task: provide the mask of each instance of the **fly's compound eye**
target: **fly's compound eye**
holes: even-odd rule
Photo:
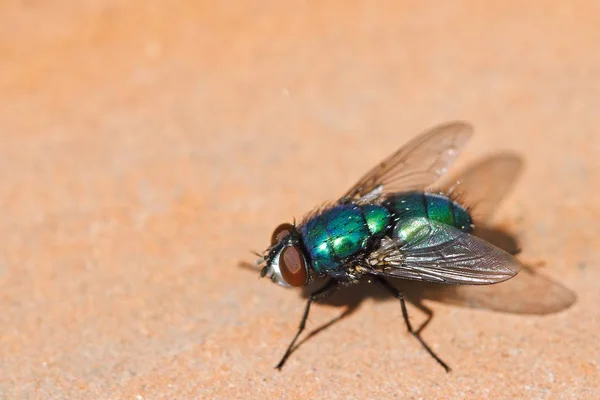
[[[283,249],[279,257],[279,268],[281,276],[286,283],[293,287],[297,287],[305,285],[308,279],[307,270],[307,265],[305,257],[301,250],[298,246],[294,245]]]
[[[280,225],[274,230],[274,231],[271,238],[271,244],[272,246],[280,241],[285,237],[289,235],[293,230],[294,229],[293,225],[292,225],[288,223],[284,223]]]

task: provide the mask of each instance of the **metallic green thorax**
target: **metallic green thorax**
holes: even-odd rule
[[[315,215],[299,227],[304,245],[310,256],[312,266],[317,273],[333,273],[344,265],[350,258],[363,251],[376,239],[380,238],[390,229],[391,213],[384,207],[377,205],[363,205],[348,204],[335,206]]]
[[[313,269],[319,274],[342,275],[342,268],[359,253],[370,250],[370,247],[375,246],[384,235],[401,237],[406,241],[410,241],[423,232],[423,227],[415,224],[415,217],[425,218],[453,226],[462,231],[469,233],[472,229],[472,221],[468,211],[462,206],[443,195],[419,192],[407,192],[392,196],[380,205],[372,204],[363,205],[345,204],[334,206],[314,215],[298,227]]]

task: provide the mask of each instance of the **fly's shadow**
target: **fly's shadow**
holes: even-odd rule
[[[404,280],[390,280],[391,284],[404,294],[407,300],[425,314],[427,318],[416,331],[417,335],[426,327],[433,317],[433,311],[422,302],[430,300],[462,307],[525,315],[544,315],[556,313],[568,309],[576,302],[576,294],[564,286],[539,272],[534,266],[524,265],[519,274],[505,282],[486,286],[446,285]],[[523,168],[523,162],[520,156],[513,153],[501,153],[486,157],[468,166],[457,176],[443,181],[451,183],[441,185],[438,190],[453,195],[465,204],[474,207],[478,228],[474,231],[475,235],[514,255],[520,252],[519,244],[515,236],[509,232],[486,225],[496,208],[513,187]],[[342,314],[312,331],[294,347],[293,351],[315,335],[355,312],[364,299],[370,298],[379,301],[390,299],[391,295],[365,280],[356,284],[341,288],[318,303],[345,308]],[[323,282],[314,282],[302,289],[302,296],[307,299]]]

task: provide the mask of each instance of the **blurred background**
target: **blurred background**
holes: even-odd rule
[[[598,134],[600,101],[599,4],[592,1],[558,2],[300,1],[173,2],[159,1],[122,1],[40,2],[11,0],[0,3],[0,291],[0,397],[5,398],[533,398],[591,398],[598,393],[600,244],[600,138]],[[524,170],[496,214],[495,225],[518,238],[521,261],[533,271],[485,292],[420,296],[435,315],[422,336],[455,370],[447,376],[406,332],[398,303],[375,294],[356,300],[358,311],[314,336],[296,351],[280,374],[273,368],[296,330],[305,301],[301,293],[277,287],[237,264],[255,259],[250,250],[263,251],[276,224],[300,217],[325,200],[335,199],[384,156],[430,126],[453,119],[469,120],[477,131],[457,163],[457,171],[494,152],[507,151],[522,157]],[[340,315],[343,303],[313,307],[308,332]],[[427,318],[415,306],[408,306],[414,325]],[[536,301],[543,309],[520,305]]]

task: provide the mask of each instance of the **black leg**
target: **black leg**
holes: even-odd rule
[[[294,351],[304,343],[316,335],[340,321],[355,312],[357,308],[357,304],[354,304],[347,306],[346,310],[345,310],[337,317],[333,319],[321,326],[317,328],[311,332],[292,349],[292,353]]]
[[[418,331],[414,331],[410,323],[403,295],[395,288],[384,279],[378,276],[373,276],[372,278],[375,283],[379,286],[385,290],[389,292],[400,301],[401,306],[404,319],[408,330],[421,344],[424,348],[446,371],[446,372],[450,372],[450,367],[438,357],[428,345],[422,339],[419,334],[423,326]]]
[[[414,304],[417,308],[423,312],[427,317],[426,321],[423,322],[416,332],[419,336],[421,333],[430,322],[432,319],[433,315],[432,310],[422,304],[418,303]]]
[[[330,280],[327,284],[315,292],[311,294],[306,304],[305,310],[297,333],[292,341],[288,347],[284,355],[276,367],[280,371],[284,364],[290,355],[297,340],[300,335],[305,327],[306,320],[307,320],[311,304],[313,301],[321,299],[332,293],[337,287],[338,283],[334,280]]]

